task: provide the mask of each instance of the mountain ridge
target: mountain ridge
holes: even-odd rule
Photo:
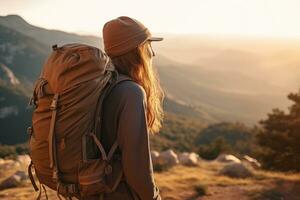
[[[68,33],[63,31],[51,29],[47,29],[36,26],[30,24],[20,16],[18,15],[9,15],[5,16],[0,16],[0,25],[2,25],[15,30],[27,36],[34,38],[40,42],[48,46],[51,46],[55,44],[62,45],[66,43],[71,43],[75,42],[84,43],[95,46],[99,48],[102,48],[102,40],[100,37],[92,36],[84,36],[73,33]]]

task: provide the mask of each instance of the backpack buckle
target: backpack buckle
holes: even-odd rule
[[[29,134],[31,136],[33,132],[33,130],[32,126],[29,126],[27,129],[27,134]]]
[[[79,190],[77,184],[72,184],[59,182],[58,185],[57,189],[58,193],[68,197],[73,196],[79,193]]]
[[[56,168],[53,169],[52,178],[55,182],[56,181],[58,180],[58,172]]]
[[[105,174],[107,175],[111,173],[112,173],[112,166],[108,164],[105,168]]]
[[[55,94],[52,101],[50,106],[50,110],[56,110],[57,106],[58,98],[58,94]]]

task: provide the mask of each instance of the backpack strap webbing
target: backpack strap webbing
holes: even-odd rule
[[[101,138],[101,127],[102,109],[102,105],[105,98],[105,97],[109,95],[109,94],[116,85],[124,81],[129,80],[134,81],[128,76],[120,76],[117,71],[113,71],[116,73],[116,77],[112,77],[111,81],[109,83],[107,88],[105,88],[103,93],[99,98],[96,109],[95,118],[95,122],[93,131],[89,134],[88,135],[93,137],[93,139],[100,151],[103,159],[107,160],[109,161],[112,157],[118,146],[117,140],[116,139],[107,155],[106,153],[103,146],[98,138]],[[99,124],[99,132],[97,132],[97,128]]]
[[[48,200],[48,197],[46,189],[44,185],[45,184],[41,184],[40,182],[40,187],[38,196],[37,196],[36,200],[40,200],[42,196],[42,188],[45,194],[46,200]]]
[[[42,192],[42,188],[45,194],[46,200],[48,200],[48,197],[46,189],[44,185],[45,184],[39,183],[40,185],[40,187],[38,188],[35,181],[32,173],[33,163],[32,161],[31,161],[28,167],[28,175],[32,185],[35,191],[39,191],[38,196],[37,195],[36,200],[40,200],[41,198]]]
[[[56,181],[58,181],[58,165],[57,160],[56,143],[56,139],[54,131],[55,127],[56,118],[57,114],[57,106],[58,102],[59,94],[56,93],[53,98],[50,108],[52,110],[52,114],[51,119],[49,133],[49,150],[50,166],[53,170],[53,179]]]
[[[103,146],[97,137],[96,134],[92,133],[91,133],[87,134],[87,135],[92,137],[94,141],[101,153],[102,157],[103,160],[107,160],[107,155],[105,151]]]
[[[28,167],[28,175],[33,187],[35,191],[38,191],[39,190],[34,179],[32,172],[33,162],[31,161]]]

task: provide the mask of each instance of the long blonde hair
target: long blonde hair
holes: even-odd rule
[[[164,97],[164,93],[161,87],[157,72],[153,67],[150,61],[149,48],[150,42],[146,41],[140,45],[136,48],[125,54],[117,57],[112,58],[112,61],[119,73],[125,74],[129,76],[136,82],[143,87],[146,93],[147,103],[146,115],[147,117],[147,123],[149,130],[152,134],[158,133],[162,125],[162,121],[164,116],[163,111],[162,104]]]

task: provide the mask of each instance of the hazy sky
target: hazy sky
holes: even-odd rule
[[[300,38],[300,28],[299,24],[300,16],[300,0],[150,0],[81,0],[0,0],[0,15],[15,14],[19,14],[32,24],[48,28],[80,33],[101,34],[102,27],[105,22],[113,18],[123,15],[131,16],[143,22],[152,32],[167,33],[195,33],[249,35],[284,37],[295,37]]]

